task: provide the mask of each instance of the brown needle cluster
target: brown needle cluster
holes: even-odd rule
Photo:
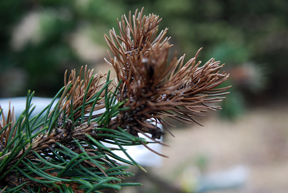
[[[129,110],[122,111],[117,118],[117,125],[125,129],[131,134],[136,135],[139,133],[150,133],[153,139],[162,137],[163,131],[157,125],[158,122],[165,126],[163,117],[169,117],[186,123],[195,122],[199,124],[195,119],[195,117],[204,115],[209,110],[217,110],[221,108],[212,104],[222,101],[229,87],[217,87],[229,77],[229,74],[219,71],[224,66],[219,64],[221,62],[211,59],[200,67],[201,62],[196,60],[200,49],[193,58],[184,63],[185,54],[178,59],[175,55],[172,60],[168,63],[168,54],[169,50],[172,45],[168,43],[169,38],[165,36],[168,29],[163,30],[157,35],[158,29],[158,25],[161,20],[157,15],[151,14],[144,16],[143,9],[138,14],[137,9],[132,17],[129,12],[129,18],[123,15],[118,23],[121,35],[117,35],[114,29],[110,30],[109,37],[104,35],[110,49],[108,64],[109,63],[113,66],[117,74],[118,81],[122,81],[120,88],[120,93],[117,97],[120,102],[127,100],[123,107],[129,107]]]
[[[65,108],[65,116],[69,118],[71,111],[70,109],[77,110],[73,115],[73,120],[77,120],[79,118],[84,119],[87,117],[81,117],[82,112],[81,111],[83,104],[89,102],[95,94],[100,91],[105,84],[106,74],[99,73],[94,75],[94,69],[87,69],[87,64],[83,69],[82,65],[78,77],[76,74],[76,70],[72,70],[68,78],[67,78],[67,71],[65,72],[64,79],[64,83],[65,89],[60,100],[60,107],[64,110]],[[85,106],[84,113],[85,114],[99,110],[105,108],[104,97],[103,91],[99,96],[100,100],[97,101],[97,104],[90,103]],[[86,121],[87,120],[82,120],[82,123]],[[70,89],[69,85],[73,85]],[[82,72],[84,76],[82,77]],[[89,83],[90,79],[92,81]],[[87,92],[85,96],[86,89]]]
[[[7,146],[8,140],[8,139],[10,135],[15,136],[16,130],[12,131],[12,128],[15,123],[15,121],[14,106],[11,111],[10,104],[9,105],[9,109],[7,114],[7,118],[5,118],[3,111],[2,112],[1,114],[2,120],[0,118],[0,132],[5,126],[9,126],[0,134],[0,151],[1,153],[6,146]],[[2,110],[4,110],[1,107],[0,105],[0,111]],[[12,132],[14,133],[11,133]]]

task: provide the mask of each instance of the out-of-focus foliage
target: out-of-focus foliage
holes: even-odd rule
[[[29,0],[24,0],[14,1],[4,0],[0,2],[0,70],[0,97],[8,97],[24,95],[28,88],[36,91],[37,95],[48,96],[53,96],[59,89],[63,83],[62,77],[65,70],[76,68],[81,65],[85,64],[85,61],[79,57],[73,45],[73,35],[79,31],[87,29],[93,30],[96,38],[101,34],[102,42],[104,42],[103,34],[108,31],[108,27],[116,24],[115,18],[125,12],[121,7],[123,5],[117,1],[86,1],[64,0],[43,0],[39,1]]]
[[[226,70],[231,73],[231,79],[236,94],[230,95],[232,103],[226,105],[240,104],[244,94],[255,99],[259,97],[269,99],[273,96],[287,96],[288,92],[286,84],[288,80],[287,74],[288,30],[288,0],[263,1],[207,0],[203,1],[197,0],[150,0],[146,1],[126,0],[119,1],[115,0],[42,0],[38,1],[32,0],[22,0],[16,1],[2,0],[0,4],[0,87],[1,91],[0,97],[22,95],[26,93],[27,88],[35,90],[37,95],[51,96],[59,89],[62,82],[62,74],[66,68],[70,69],[88,63],[88,65],[95,64],[80,58],[72,44],[74,35],[80,32],[91,39],[95,44],[104,45],[103,34],[108,32],[110,26],[118,27],[115,18],[119,18],[122,14],[137,8],[145,7],[145,14],[152,12],[159,15],[164,19],[160,24],[160,28],[169,27],[168,35],[172,36],[171,42],[180,53],[186,52],[189,59],[201,47],[205,48],[201,51],[199,58],[203,61],[213,57],[226,63]],[[26,34],[20,26],[25,22],[25,18],[31,18],[26,25],[34,33]],[[25,41],[17,39],[19,34],[26,37]],[[34,20],[34,26],[30,22]]]

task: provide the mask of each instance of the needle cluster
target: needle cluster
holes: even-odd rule
[[[197,59],[200,49],[193,58],[189,59],[185,64],[185,54],[179,58],[175,56],[168,62],[169,50],[172,46],[168,41],[171,38],[165,37],[168,29],[163,30],[157,35],[158,29],[158,25],[161,20],[157,15],[151,14],[145,16],[142,9],[140,13],[136,11],[132,17],[130,12],[128,18],[124,15],[118,23],[120,35],[117,35],[114,29],[110,30],[109,37],[105,35],[105,38],[110,49],[108,63],[113,66],[117,74],[118,81],[122,81],[120,87],[120,92],[117,97],[120,102],[125,101],[124,107],[129,107],[129,109],[121,112],[117,118],[117,125],[124,128],[130,133],[134,135],[138,135],[138,133],[151,133],[153,139],[162,137],[163,131],[157,125],[158,122],[165,127],[165,122],[164,117],[169,117],[187,123],[196,122],[195,117],[204,115],[209,110],[215,111],[222,108],[214,104],[224,99],[223,95],[227,94],[228,87],[219,87],[230,75],[220,71],[224,64],[220,65],[220,61],[216,61],[212,58],[203,65]]]

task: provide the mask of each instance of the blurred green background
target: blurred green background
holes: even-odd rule
[[[0,97],[10,97],[26,95],[27,89],[35,90],[37,96],[53,96],[62,85],[64,69],[80,68],[79,66],[87,64],[91,67],[103,62],[107,48],[103,36],[112,27],[117,28],[116,18],[120,18],[122,14],[128,14],[129,10],[145,8],[145,14],[154,13],[163,18],[159,28],[169,27],[168,35],[172,36],[171,43],[175,44],[173,51],[178,50],[178,56],[187,53],[187,59],[192,57],[200,47],[204,48],[201,52],[199,59],[205,61],[213,57],[226,63],[226,70],[232,74],[230,80],[233,84],[233,93],[229,102],[237,105],[239,101],[260,102],[287,97],[288,91],[286,84],[288,80],[287,71],[288,31],[288,1],[284,0],[267,1],[259,0],[250,1],[220,0],[151,0],[145,1],[123,0],[1,0],[0,6]]]

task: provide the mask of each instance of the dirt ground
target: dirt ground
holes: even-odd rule
[[[205,173],[224,171],[235,166],[240,165],[247,167],[249,173],[248,178],[243,187],[232,190],[212,191],[219,193],[284,193],[288,192],[288,105],[275,105],[267,107],[262,107],[247,111],[241,118],[234,122],[229,122],[217,119],[216,117],[210,117],[202,122],[206,127],[194,125],[190,128],[177,128],[173,130],[174,137],[167,135],[165,141],[170,147],[163,147],[163,153],[169,156],[168,160],[164,157],[162,166],[153,170],[156,175],[174,183],[180,187],[183,180],[183,175],[187,176],[187,172],[195,176],[202,172]]]
[[[206,127],[195,126],[187,127],[178,127],[173,130],[174,137],[166,135],[165,143],[170,145],[170,147],[164,147],[162,153],[170,157],[168,158],[163,158],[163,164],[159,167],[149,169],[149,173],[175,186],[181,188],[186,186],[193,187],[197,187],[195,177],[201,174],[207,174],[215,172],[220,172],[240,165],[248,169],[248,177],[242,186],[236,189],[232,189],[209,191],[213,193],[288,193],[288,187],[288,104],[284,105],[273,105],[266,107],[259,107],[255,109],[249,110],[240,118],[234,122],[223,121],[215,117],[211,117],[201,121]],[[136,189],[132,190],[128,191],[123,192],[140,192]],[[143,181],[144,187],[147,182]],[[186,193],[192,191],[182,191]]]

